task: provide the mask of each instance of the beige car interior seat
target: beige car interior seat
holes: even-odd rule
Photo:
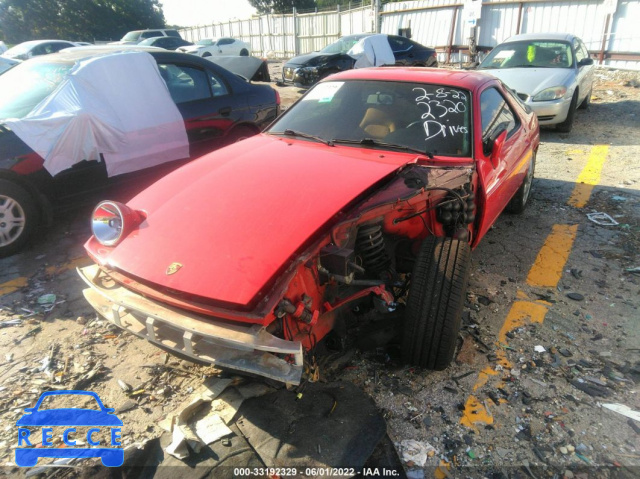
[[[359,125],[359,127],[365,131],[367,135],[375,139],[381,139],[393,132],[397,129],[397,123],[391,111],[387,108],[383,109],[383,107],[381,106],[367,108],[364,116]]]

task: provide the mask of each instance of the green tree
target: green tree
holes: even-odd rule
[[[249,2],[258,12],[260,14],[272,13],[283,14],[291,13],[294,7],[298,10],[307,11],[315,8],[316,4],[315,0],[249,0]]]
[[[85,41],[119,39],[126,31],[148,28],[161,28],[165,26],[165,19],[159,0],[0,0],[0,23],[5,40],[10,43],[18,43],[28,40],[51,38]]]

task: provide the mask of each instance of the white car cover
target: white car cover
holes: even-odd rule
[[[354,68],[362,68],[385,65],[395,65],[395,57],[388,41],[387,35],[382,34],[378,34],[365,37],[358,41],[347,53],[347,54],[356,59]]]
[[[21,119],[9,119],[5,122],[24,142],[44,159],[44,166],[52,176],[83,160],[99,160],[102,154],[109,177],[127,173],[175,160],[189,157],[189,147],[184,121],[161,76],[156,62],[150,54],[145,52],[118,52],[86,59],[77,63],[67,78],[27,116]]]

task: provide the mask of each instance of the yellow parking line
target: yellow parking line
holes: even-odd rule
[[[578,225],[554,225],[550,234],[547,238],[528,274],[527,282],[530,286],[539,287],[555,288],[562,276],[564,266],[570,252],[577,233]]]
[[[59,266],[51,266],[47,267],[45,271],[49,275],[56,275],[71,269],[75,269],[78,267],[84,267],[90,265],[92,262],[88,256],[80,256],[82,257],[75,258],[66,263]]]
[[[555,288],[560,280],[577,234],[578,225],[567,225],[555,224],[548,236],[528,274],[527,283],[530,287]],[[523,291],[517,290],[516,299],[505,319],[498,336],[496,356],[498,365],[503,369],[510,369],[512,365],[506,356],[507,340],[507,332],[524,325],[534,323],[543,323],[550,304],[544,301],[531,301]],[[593,187],[599,183],[601,170],[608,153],[608,145],[597,145],[592,148],[588,162],[579,177],[568,204],[581,208],[588,202]],[[494,425],[494,418],[487,406],[487,401],[482,402],[472,393],[467,399],[460,423],[465,426],[477,430],[477,424]],[[473,388],[474,393],[485,385],[491,377],[499,374],[498,368],[487,367],[480,372]],[[497,387],[503,387],[502,383]]]
[[[589,200],[592,191],[595,185],[599,184],[602,169],[608,154],[609,145],[595,145],[591,150],[587,164],[578,177],[576,181],[576,185],[568,202],[569,205],[579,208],[583,208]]]
[[[0,284],[0,296],[6,295],[14,292],[26,286],[28,282],[28,279],[24,277],[18,277],[18,278],[8,281],[4,283]]]
[[[91,264],[91,260],[86,256],[75,258],[66,263],[62,264],[63,265],[50,266],[45,269],[46,275],[57,275],[69,270],[78,267],[82,267]],[[28,277],[19,277],[0,284],[0,297],[17,291],[28,285]]]

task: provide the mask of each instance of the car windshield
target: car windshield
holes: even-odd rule
[[[345,53],[349,51],[363,36],[347,36],[349,37],[344,37],[320,50],[321,53],[335,54],[338,53]]]
[[[142,31],[131,31],[126,34],[121,40],[122,41],[138,41],[141,35]]]
[[[44,99],[57,88],[60,83],[67,77],[74,63],[46,62],[31,60],[20,64],[0,75],[0,119],[14,118],[19,119],[27,115]]]
[[[210,39],[203,39],[196,42],[197,45],[206,46],[212,45],[214,44],[216,40]]]
[[[573,57],[570,45],[566,42],[539,40],[532,41],[510,42],[499,45],[492,50],[479,66],[480,69],[532,68],[530,67],[545,68],[571,68],[573,65]]]
[[[312,89],[267,131],[271,134],[295,136],[335,144],[417,151],[448,156],[469,156],[471,148],[470,105],[470,96],[468,92],[452,87],[432,84],[365,80],[322,82]]]

